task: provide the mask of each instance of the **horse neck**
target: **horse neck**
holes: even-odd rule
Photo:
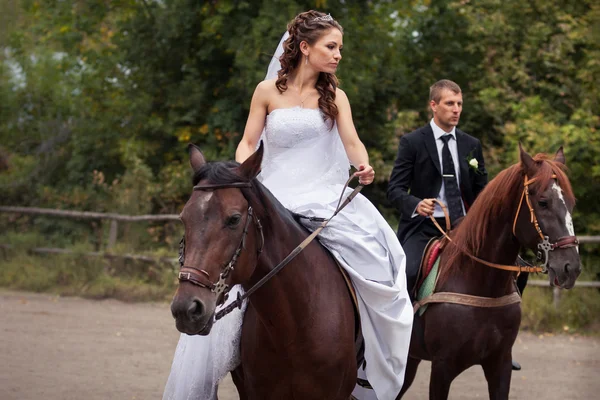
[[[514,272],[494,268],[478,262],[463,253],[458,261],[462,270],[451,278],[444,286],[446,290],[453,290],[478,296],[491,297],[497,297],[514,292]],[[479,258],[491,263],[503,265],[514,265],[519,252],[520,247],[512,232],[512,226],[514,215],[513,207],[508,207],[502,214],[494,217],[484,229],[483,242],[478,254],[471,253]],[[469,228],[465,225],[464,230]]]
[[[284,339],[286,335],[280,335],[287,332],[294,336],[300,331],[297,326],[312,319],[310,316],[328,294],[316,291],[323,286],[319,283],[330,279],[331,274],[337,272],[335,268],[327,268],[327,263],[334,263],[332,259],[320,245],[315,241],[301,252],[251,296],[249,301],[266,328],[275,332]],[[268,273],[277,265],[298,245],[308,236],[308,232],[290,218],[279,215],[271,215],[269,225],[265,227],[265,245],[252,278],[245,289],[247,289]]]

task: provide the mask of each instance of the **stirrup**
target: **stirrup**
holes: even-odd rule
[[[369,381],[364,379],[358,378],[357,379],[357,384],[362,387],[364,388],[373,390],[373,388],[369,382]]]

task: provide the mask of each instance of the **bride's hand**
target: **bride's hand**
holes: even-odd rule
[[[370,165],[366,164],[360,164],[358,170],[353,175],[359,178],[359,183],[363,185],[367,185],[372,183],[374,179],[375,173],[373,169]]]

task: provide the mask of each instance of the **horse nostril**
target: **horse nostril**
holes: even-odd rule
[[[570,270],[570,263],[568,263],[564,266],[564,270],[566,274],[569,274]]]
[[[194,299],[188,308],[187,312],[188,316],[191,320],[197,320],[201,318],[204,312],[204,306],[202,302],[198,299]]]

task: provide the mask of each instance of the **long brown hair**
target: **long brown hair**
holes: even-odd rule
[[[302,57],[302,53],[300,49],[300,43],[305,40],[309,45],[313,45],[328,30],[335,28],[343,32],[341,25],[336,21],[332,19],[321,19],[327,15],[326,14],[312,10],[298,14],[287,26],[289,36],[283,43],[284,52],[280,58],[281,68],[278,72],[278,77],[276,81],[276,86],[280,93],[282,93],[287,90],[287,81],[290,75],[297,69]],[[326,120],[330,120],[332,128],[338,113],[338,109],[335,103],[336,93],[336,89],[338,85],[338,80],[335,74],[329,73],[321,72],[318,78],[315,86],[320,96],[318,102],[319,108],[323,113]]]
[[[515,213],[517,204],[523,190],[523,182],[525,171],[520,161],[499,173],[485,188],[479,195],[464,219],[452,233],[452,239],[456,245],[447,245],[443,251],[445,261],[442,265],[438,282],[438,288],[451,276],[457,273],[468,274],[472,262],[465,254],[462,249],[469,251],[472,255],[479,256],[482,249],[484,240],[490,236],[488,230],[494,220],[500,216]],[[567,205],[571,210],[575,203],[575,199],[571,185],[565,172],[566,168],[565,164],[552,160],[547,154],[537,154],[533,159],[537,167],[534,177],[529,175],[529,179],[536,178],[535,182],[530,186],[530,194],[537,193],[542,193],[553,180],[553,174],[563,192]]]

